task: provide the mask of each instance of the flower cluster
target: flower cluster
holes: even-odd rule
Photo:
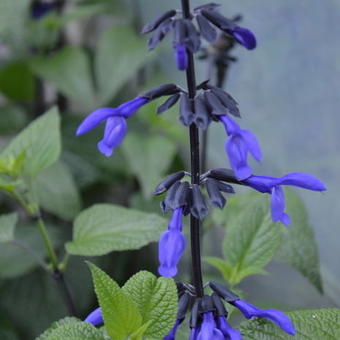
[[[233,38],[239,43],[250,50],[256,48],[256,39],[253,33],[249,30],[240,26],[233,20],[226,18],[217,11],[218,4],[209,4],[194,8],[190,19],[177,18],[178,11],[174,10],[170,10],[146,24],[142,31],[143,34],[154,32],[149,41],[149,49],[153,50],[172,30],[173,34],[173,45],[175,52],[177,66],[179,70],[186,70],[188,66],[188,51],[195,53],[200,49],[201,43],[201,36],[210,43],[215,43],[219,37],[219,33],[224,33]],[[198,27],[197,29],[193,22],[193,19],[196,19]]]

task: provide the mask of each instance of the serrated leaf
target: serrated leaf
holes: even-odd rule
[[[120,288],[117,283],[110,278],[107,274],[93,264],[89,263],[89,265],[93,278],[96,294],[101,307],[106,331],[111,338],[117,340],[124,340],[138,330],[142,325],[142,317],[136,305]]]
[[[1,215],[0,218],[0,243],[4,243],[12,241],[14,238],[14,232],[18,217],[17,213],[10,213],[12,214]]]
[[[32,60],[31,67],[34,73],[43,79],[52,83],[64,94],[75,100],[84,107],[89,108],[94,108],[96,104],[88,57],[83,49],[74,47],[66,47],[54,55],[50,58],[42,57],[37,57]]]
[[[293,192],[285,190],[287,211],[292,221],[290,227],[284,231],[284,240],[277,256],[277,260],[285,262],[291,265],[310,281],[319,291],[321,293],[323,292],[321,275],[320,270],[320,263],[318,251],[313,229],[308,220],[308,214],[303,202],[299,196]]]
[[[255,201],[245,206],[241,215],[237,219],[232,219],[227,228],[223,244],[224,257],[226,261],[233,269],[228,282],[235,284],[239,283],[244,277],[257,273],[264,273],[263,267],[271,261],[280,244],[282,237],[282,226],[272,222],[269,210],[268,200],[264,198],[260,198]]]
[[[35,184],[35,188],[40,206],[45,210],[65,220],[71,220],[79,213],[81,205],[80,196],[76,186],[72,175],[66,166],[62,163],[58,162],[44,171],[38,176]]]
[[[340,339],[340,309],[321,309],[317,310],[294,311],[287,314],[294,324],[296,332],[296,336],[291,336],[285,333],[279,328],[272,323],[263,319],[256,319],[244,322],[241,324],[240,328],[244,340],[323,340],[336,340]]]
[[[101,105],[106,104],[131,78],[135,77],[136,72],[147,62],[154,57],[147,52],[145,43],[130,27],[121,25],[112,27],[103,33],[99,40],[96,53],[95,64],[100,101]],[[112,56],[114,56],[114,64],[112,64],[113,61]]]
[[[222,275],[227,282],[231,276],[233,268],[227,262],[220,258],[216,257],[204,257],[203,259],[205,263],[207,263],[211,265],[217,269]]]
[[[66,248],[69,253],[75,255],[96,256],[103,255],[115,250],[120,251],[125,250],[138,249],[148,244],[148,243],[157,241],[166,224],[166,220],[155,214],[151,214],[110,204],[97,204],[81,212],[74,222],[73,237],[73,241],[66,244]]]
[[[57,108],[52,108],[46,113],[31,123],[12,140],[2,153],[0,157],[16,157],[24,152],[25,156],[23,174],[29,176],[34,177],[39,173],[54,163],[59,157],[61,150],[60,121],[59,114]]]
[[[162,338],[167,335],[172,328],[176,320],[178,300],[177,293],[177,289],[173,279],[163,277],[156,279],[158,278],[151,273],[146,271],[141,271],[135,275],[123,286],[123,290],[134,302],[138,307],[143,319],[143,323],[150,322],[145,334],[148,338],[157,340]]]
[[[152,321],[148,321],[148,322],[144,324],[127,339],[130,340],[143,340],[144,335],[149,326],[151,322]]]
[[[140,181],[145,198],[149,198],[156,185],[162,180],[162,178],[169,167],[175,154],[176,148],[175,144],[164,137],[160,136],[142,136],[134,134],[129,134],[124,142],[123,146],[122,146],[124,154],[133,172]]]
[[[105,339],[101,331],[89,323],[78,321],[80,322],[65,322],[58,326],[54,329],[46,336],[37,338],[36,340],[62,340],[60,339],[67,340],[105,340]]]
[[[36,340],[46,340],[51,333],[58,328],[63,326],[69,323],[79,322],[81,321],[74,317],[67,317],[65,318],[60,320],[52,323],[50,327],[42,334],[38,337],[37,336]]]

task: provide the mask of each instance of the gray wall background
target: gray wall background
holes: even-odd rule
[[[340,306],[340,273],[339,256],[340,230],[339,226],[340,216],[340,111],[340,0],[239,0],[237,1],[222,1],[224,14],[231,17],[239,12],[244,15],[243,25],[250,28],[256,33],[258,40],[258,49],[250,52],[240,47],[234,50],[240,61],[232,67],[226,89],[238,100],[243,117],[242,126],[251,129],[258,137],[262,146],[264,157],[262,164],[255,167],[257,173],[278,176],[288,172],[300,171],[314,174],[326,183],[328,191],[324,194],[299,190],[308,208],[311,222],[314,227],[319,248],[326,295],[323,299],[299,274],[283,265],[273,264],[269,269],[273,275],[269,277],[255,277],[248,282],[249,288],[256,297],[261,298],[276,296],[277,300],[290,306],[311,307],[336,305]],[[214,125],[209,146],[209,158],[210,166],[226,166],[224,147],[225,133],[221,127]],[[180,1],[155,0],[140,0],[146,20],[166,8],[179,6]],[[163,62],[170,75],[177,74],[168,66],[174,64],[167,60]],[[199,66],[200,79],[204,81],[204,68]],[[201,5],[203,1],[192,1],[192,6]]]

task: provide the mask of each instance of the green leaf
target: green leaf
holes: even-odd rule
[[[61,149],[60,124],[59,114],[57,108],[52,108],[46,113],[32,122],[12,140],[2,153],[1,157],[16,157],[24,152],[25,156],[23,174],[25,175],[34,177],[39,173],[54,163],[59,157]]]
[[[17,213],[10,213],[12,214],[1,215],[0,218],[0,243],[4,243],[12,241],[14,238],[14,232],[18,217]]]
[[[96,103],[90,69],[88,57],[82,48],[67,47],[62,50],[50,58],[42,57],[37,57],[32,60],[31,66],[34,73],[43,79],[52,83],[65,95],[70,97],[75,100],[84,107],[88,108],[92,108],[96,107]]]
[[[293,192],[286,190],[285,192],[287,209],[286,209],[292,220],[290,227],[284,230],[284,239],[278,254],[277,259],[291,265],[310,281],[319,291],[321,293],[323,292],[322,281],[320,270],[320,263],[318,251],[313,229],[308,220],[308,214],[303,202],[299,196]]]
[[[162,180],[162,177],[169,167],[176,152],[176,147],[173,142],[169,141],[167,138],[160,136],[154,136],[150,137],[133,134],[129,134],[124,142],[122,146],[124,153],[133,172],[139,180],[141,184],[145,198],[149,197],[158,183]]]
[[[79,322],[81,321],[74,317],[67,317],[65,318],[60,320],[52,323],[50,327],[42,334],[38,337],[37,336],[36,340],[45,340],[49,337],[48,336],[52,334],[52,332],[58,328],[70,323]]]
[[[99,40],[95,60],[95,67],[99,92],[100,104],[106,104],[131,78],[135,77],[137,71],[154,56],[147,52],[146,43],[129,27],[120,25],[112,27],[103,33]]]
[[[143,319],[143,323],[150,322],[145,334],[148,338],[157,340],[162,338],[168,334],[172,328],[176,320],[178,303],[177,289],[173,279],[163,277],[156,279],[158,278],[151,273],[146,271],[141,271],[135,275],[123,286],[123,290],[133,301],[138,307]]]
[[[166,224],[165,220],[157,215],[145,213],[138,211],[118,206],[107,204],[97,204],[85,210],[79,214],[74,223],[73,238],[72,242],[67,243],[66,248],[69,253],[75,255],[95,256],[104,255],[112,251],[117,250],[115,251],[138,249],[150,243],[158,240]]]
[[[7,65],[0,70],[0,91],[7,97],[14,100],[31,100],[34,95],[34,81],[32,73],[29,67],[26,63],[22,62],[14,62]]]
[[[144,324],[127,339],[130,340],[143,340],[144,335],[149,326],[151,322],[152,321],[148,321],[148,322]]]
[[[67,167],[63,163],[59,162],[40,173],[37,179],[35,185],[37,196],[41,207],[47,211],[65,220],[72,220],[79,213],[81,205],[80,196],[76,186],[72,175]]]
[[[204,256],[203,261],[211,265],[217,269],[221,274],[226,281],[228,281],[230,278],[231,277],[233,268],[231,267],[232,266],[222,259],[217,257],[205,257]]]
[[[142,326],[142,317],[135,304],[120,288],[116,282],[111,279],[108,275],[93,264],[89,263],[89,266],[92,273],[96,294],[102,310],[105,328],[109,336],[116,340],[124,340]]]
[[[18,131],[18,130],[23,128],[26,125],[27,121],[27,117],[25,112],[23,109],[16,105],[11,104],[13,105],[8,104],[0,108],[0,133],[2,134],[6,134]]]
[[[271,322],[259,318],[241,323],[240,329],[244,340],[323,340],[336,340],[340,339],[340,309],[320,309],[318,310],[312,310],[296,311],[288,313],[287,314],[294,324],[296,332],[296,336],[291,336],[285,333],[279,328]]]
[[[225,236],[223,245],[224,257],[226,261],[233,269],[228,282],[235,284],[239,283],[242,279],[250,275],[258,273],[264,273],[263,269],[272,259],[275,253],[280,245],[282,233],[282,225],[272,222],[267,199],[260,198],[244,207],[242,214],[237,218],[232,220],[228,225]]]
[[[89,323],[85,322],[67,320],[67,322],[61,322],[57,325],[55,325],[53,329],[49,330],[45,333],[35,340],[62,340],[60,339],[67,340],[105,340],[102,332]]]

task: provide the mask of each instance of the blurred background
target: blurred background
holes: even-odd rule
[[[42,7],[29,0],[0,0],[0,148],[31,121],[56,103],[60,108],[62,119],[63,149],[62,160],[39,177],[41,205],[57,245],[71,238],[72,221],[80,210],[98,202],[110,202],[159,213],[159,200],[152,197],[151,192],[159,180],[172,171],[188,167],[188,138],[186,129],[178,124],[176,108],[157,117],[155,113],[158,102],[145,106],[129,123],[129,135],[121,148],[108,160],[95,148],[102,132],[97,130],[78,138],[73,135],[82,118],[97,107],[114,106],[135,96],[145,88],[167,82],[175,82],[185,86],[184,74],[176,71],[170,38],[152,53],[147,53],[147,39],[137,35],[143,24],[169,7],[169,0],[135,0],[41,1]],[[262,164],[253,166],[258,174],[278,176],[288,172],[307,172],[319,177],[329,189],[325,194],[301,192],[318,245],[324,288],[323,296],[299,273],[287,265],[273,261],[268,267],[269,276],[253,276],[241,283],[253,302],[270,301],[289,309],[340,306],[339,226],[340,215],[339,204],[340,142],[338,109],[340,105],[340,58],[339,37],[340,4],[338,0],[241,0],[223,2],[222,13],[229,17],[242,14],[242,25],[254,31],[258,39],[258,48],[250,52],[238,46],[231,53],[238,61],[230,65],[224,88],[240,103],[243,126],[252,130],[259,137],[264,156]],[[51,323],[67,314],[51,281],[24,255],[6,245],[0,245],[0,330],[10,339],[32,339]],[[119,284],[124,282],[140,268],[157,272],[157,250],[155,244],[134,252],[122,252],[95,259]],[[89,273],[82,258],[74,258],[66,274],[83,316],[96,304]],[[225,132],[220,126],[213,124],[209,133],[208,167],[227,167],[224,149]],[[205,255],[219,254],[219,239],[222,229],[215,227],[204,239]],[[41,247],[29,221],[22,217],[18,235],[35,248]],[[19,209],[11,200],[0,194],[1,213]],[[197,62],[198,82],[207,79],[207,60]],[[208,264],[205,268],[206,279],[220,275]],[[184,280],[189,278],[189,263],[182,263],[182,271]],[[193,0],[192,5],[197,6],[205,2]],[[179,7],[179,1],[172,1],[170,6]],[[136,156],[145,151],[145,158]]]

